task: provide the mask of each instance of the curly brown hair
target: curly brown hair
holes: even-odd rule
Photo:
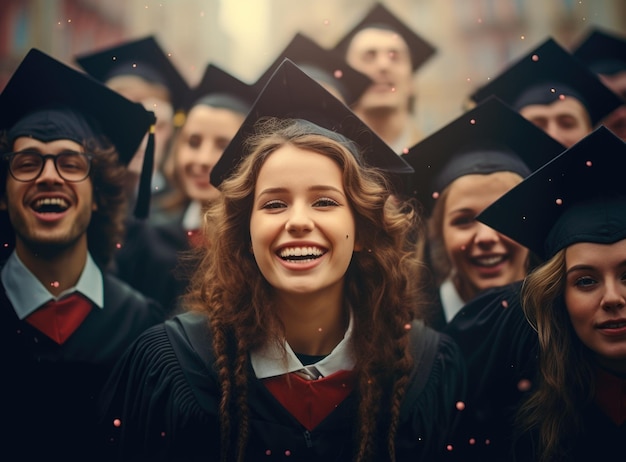
[[[249,227],[256,179],[266,158],[282,146],[289,145],[319,153],[332,159],[342,168],[344,188],[355,217],[358,242],[363,244],[364,251],[355,253],[345,276],[345,295],[347,304],[353,308],[354,335],[351,340],[358,355],[355,370],[359,377],[356,392],[359,397],[358,423],[354,434],[359,447],[355,454],[355,461],[372,460],[376,454],[386,453],[390,461],[395,459],[395,438],[401,403],[412,367],[406,325],[420,315],[418,306],[419,274],[421,266],[413,236],[420,218],[411,202],[391,198],[385,177],[375,169],[363,167],[347,145],[299,120],[278,120],[273,118],[257,124],[257,132],[245,147],[247,155],[232,176],[221,185],[222,199],[209,208],[204,217],[204,228],[209,246],[192,281],[187,299],[190,309],[208,313],[221,388],[220,423],[222,431],[222,461],[236,453],[238,460],[243,460],[248,437],[247,372],[249,351],[285,337],[284,327],[273,307],[271,287],[261,274],[249,250],[250,236]],[[236,426],[237,446],[231,448],[231,437]],[[386,448],[380,447],[380,434],[386,435]]]
[[[87,231],[88,248],[95,262],[102,268],[106,268],[124,234],[128,200],[125,189],[126,173],[126,168],[119,163],[119,157],[117,152],[108,141],[101,139],[82,142],[85,151],[93,154],[90,176],[92,182],[97,210],[93,212]],[[0,162],[0,191],[3,196],[6,190],[6,180],[8,172],[8,166],[6,162]],[[0,138],[0,155],[10,152],[12,148],[5,132]],[[0,222],[12,230],[7,213],[3,212]],[[4,251],[14,248],[14,239],[8,243]]]

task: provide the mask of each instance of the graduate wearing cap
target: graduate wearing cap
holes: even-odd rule
[[[626,37],[617,35],[594,27],[587,35],[584,40],[575,47],[573,55],[587,64],[591,70],[597,74],[603,83],[622,99],[623,104],[604,117],[602,124],[611,130],[624,141],[626,141]]]
[[[187,267],[193,263],[182,256],[203,239],[200,232],[203,210],[219,197],[219,190],[209,182],[210,172],[221,156],[223,151],[238,130],[252,105],[257,94],[254,87],[243,82],[214,64],[208,64],[200,83],[187,94],[185,106],[186,119],[176,136],[171,154],[164,169],[169,183],[172,187],[168,193],[160,195],[155,201],[155,208],[159,217],[135,225],[127,237],[125,244],[116,256],[117,276],[149,297],[156,299],[170,312],[175,310],[178,296],[183,294],[188,281]]]
[[[128,99],[143,104],[146,109],[155,113],[157,120],[154,128],[155,152],[152,170],[151,191],[157,197],[168,190],[169,186],[162,172],[162,168],[170,148],[175,129],[183,118],[184,99],[188,90],[188,84],[160,45],[154,36],[148,36],[111,47],[79,55],[74,59],[88,73]],[[129,187],[132,194],[136,194],[137,181],[142,170],[144,152],[140,149],[129,164]],[[154,211],[151,218],[159,218]]]
[[[521,430],[530,430],[517,444],[517,461],[571,460],[611,460],[623,452],[623,442],[626,435],[625,384],[626,362],[626,288],[624,281],[626,254],[626,189],[621,175],[626,167],[626,144],[604,127],[600,127],[568,150],[538,170],[483,212],[478,219],[532,249],[546,261],[526,278],[521,293],[523,311],[537,333],[540,346],[537,378],[533,380],[530,397],[525,403],[520,414]],[[519,348],[507,342],[506,349]]]
[[[269,79],[285,58],[290,59],[311,77],[319,83],[334,96],[349,106],[354,104],[372,83],[369,77],[348,65],[343,55],[336,50],[325,49],[319,45],[312,39],[301,33],[296,33],[289,43],[278,55],[272,63],[255,82],[255,86],[260,92]]]
[[[368,76],[374,82],[351,107],[356,114],[399,154],[404,152],[422,138],[413,115],[416,98],[414,76],[417,71],[435,52],[435,48],[405,24],[382,4],[377,3],[333,48],[343,55],[350,66]]]
[[[51,455],[70,461],[99,460],[101,443],[95,439],[95,399],[115,361],[142,331],[164,319],[161,308],[108,273],[106,268],[123,233],[126,200],[124,189],[125,166],[136,151],[155,115],[120,96],[88,76],[33,48],[25,57],[0,95],[0,215],[3,252],[11,252],[0,262],[0,315],[1,361],[6,372],[3,415],[10,423],[2,433],[3,449],[19,460],[40,460]]]
[[[186,301],[188,311],[145,333],[120,362],[103,398],[105,435],[122,459],[229,460],[255,461],[270,458],[297,460],[438,460],[446,451],[446,438],[457,411],[453,405],[463,396],[464,370],[454,343],[415,320],[416,272],[420,262],[408,239],[417,217],[411,206],[392,199],[385,171],[405,163],[341,103],[288,59],[276,69],[214,171],[211,180],[220,185],[221,197],[205,214],[206,254],[192,281],[192,291]],[[123,425],[112,425],[116,415]]]
[[[564,150],[563,146],[529,122],[497,98],[491,97],[411,148],[403,157],[414,169],[414,193],[429,218],[427,224],[427,238],[421,242],[426,248],[425,252],[433,272],[435,292],[429,317],[432,326],[440,329],[453,319],[462,306],[483,290],[523,279],[529,266],[531,257],[527,249],[475,220],[477,214],[524,178],[533,170]]]
[[[559,45],[554,39],[548,38],[544,42],[507,68],[499,75],[471,95],[471,99],[477,103],[482,101],[491,95],[497,96],[566,147],[570,147],[593,130],[606,115],[622,104],[619,97],[603,84],[595,74],[584,64]]]

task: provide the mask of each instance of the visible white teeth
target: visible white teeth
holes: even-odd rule
[[[34,204],[34,208],[40,208],[44,206],[49,206],[53,205],[65,209],[69,207],[69,204],[62,198],[43,198],[38,200]]]
[[[614,329],[621,328],[626,326],[626,322],[620,322],[618,323],[612,323],[604,324],[603,327],[604,328]]]
[[[321,256],[324,253],[322,249],[315,247],[294,247],[290,248],[285,248],[281,250],[279,254],[281,258],[300,257],[311,257],[313,258]]]
[[[484,266],[493,266],[500,263],[500,262],[504,260],[504,256],[491,256],[493,257],[488,257],[476,258],[476,261],[480,264]]]

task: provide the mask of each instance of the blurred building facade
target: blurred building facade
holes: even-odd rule
[[[155,36],[191,85],[197,83],[206,65],[213,62],[246,81],[253,82],[296,32],[301,32],[331,48],[369,9],[377,0],[160,0],[3,0],[0,4],[0,90],[4,86],[11,73],[28,50],[33,46],[73,66],[74,55],[118,44],[123,41],[150,35]],[[621,0],[383,0],[381,2],[437,48],[437,53],[418,73],[415,80],[418,96],[416,122],[425,134],[429,134],[459,115],[469,94],[516,59],[550,36],[566,48],[571,47],[595,26],[626,36],[626,2]]]

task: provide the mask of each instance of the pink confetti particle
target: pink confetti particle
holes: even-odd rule
[[[434,199],[438,199],[439,197],[439,192],[433,192],[432,194],[432,198]]]
[[[407,154],[409,152],[409,148],[408,147],[404,147],[406,148],[403,148],[402,152],[403,154]]]
[[[476,124],[476,120],[475,119],[471,119],[470,122],[470,124],[474,125]]]
[[[410,323],[406,323],[404,326],[404,329],[408,331],[408,329],[409,331],[412,327]]]
[[[521,36],[520,37],[521,40],[525,40],[525,36],[523,35]]]
[[[163,430],[160,434],[161,437],[165,437],[166,434]]]
[[[119,419],[114,419],[113,423],[114,427],[119,427],[117,428],[121,427],[121,420]]]
[[[465,403],[461,401],[458,401],[456,404],[456,406],[457,410],[462,411],[465,409]]]
[[[557,205],[562,205],[563,202],[562,199],[558,198],[559,199],[555,199],[557,200],[555,201]]]
[[[476,441],[475,438],[470,438],[469,440],[469,444],[471,445],[475,445]]]
[[[485,440],[485,445],[490,445],[490,440],[488,439]]]
[[[517,386],[519,391],[523,392],[527,391],[531,388],[532,384],[530,380],[526,379],[523,379],[519,381]]]
[[[591,167],[593,165],[592,161],[588,161],[590,160],[586,161],[586,165],[587,167]],[[5,245],[6,247],[6,244]]]
[[[4,243],[3,247],[4,246],[6,248],[8,248],[9,244],[8,243]]]
[[[122,244],[118,242],[117,244],[116,242],[116,247],[117,249],[121,249],[122,245]]]
[[[533,56],[532,54],[531,60],[534,62],[538,62],[539,60],[539,56],[535,54]]]
[[[318,327],[318,332],[320,332],[320,334],[323,330],[324,329],[320,327],[319,329]]]
[[[447,450],[449,451],[453,451],[454,447],[453,449],[453,445],[448,444],[446,447]]]
[[[285,452],[285,456],[291,456],[291,452],[290,450],[286,450]]]
[[[51,287],[58,288],[60,284],[58,281],[54,281],[50,283]]]
[[[336,69],[333,74],[335,78],[340,79],[343,77],[343,71],[339,69]]]
[[[503,300],[501,303],[502,307],[504,308],[508,308],[508,302],[507,300]]]
[[[565,100],[566,96],[564,94],[560,94],[559,96],[559,100]]]
[[[467,247],[465,246],[467,245],[463,245],[459,248],[463,251],[465,251]]]
[[[323,24],[326,26],[330,24],[330,20],[326,19],[327,20],[324,20]]]
[[[271,449],[270,451],[269,449],[265,451],[265,453],[268,457],[269,456],[272,454]]]

